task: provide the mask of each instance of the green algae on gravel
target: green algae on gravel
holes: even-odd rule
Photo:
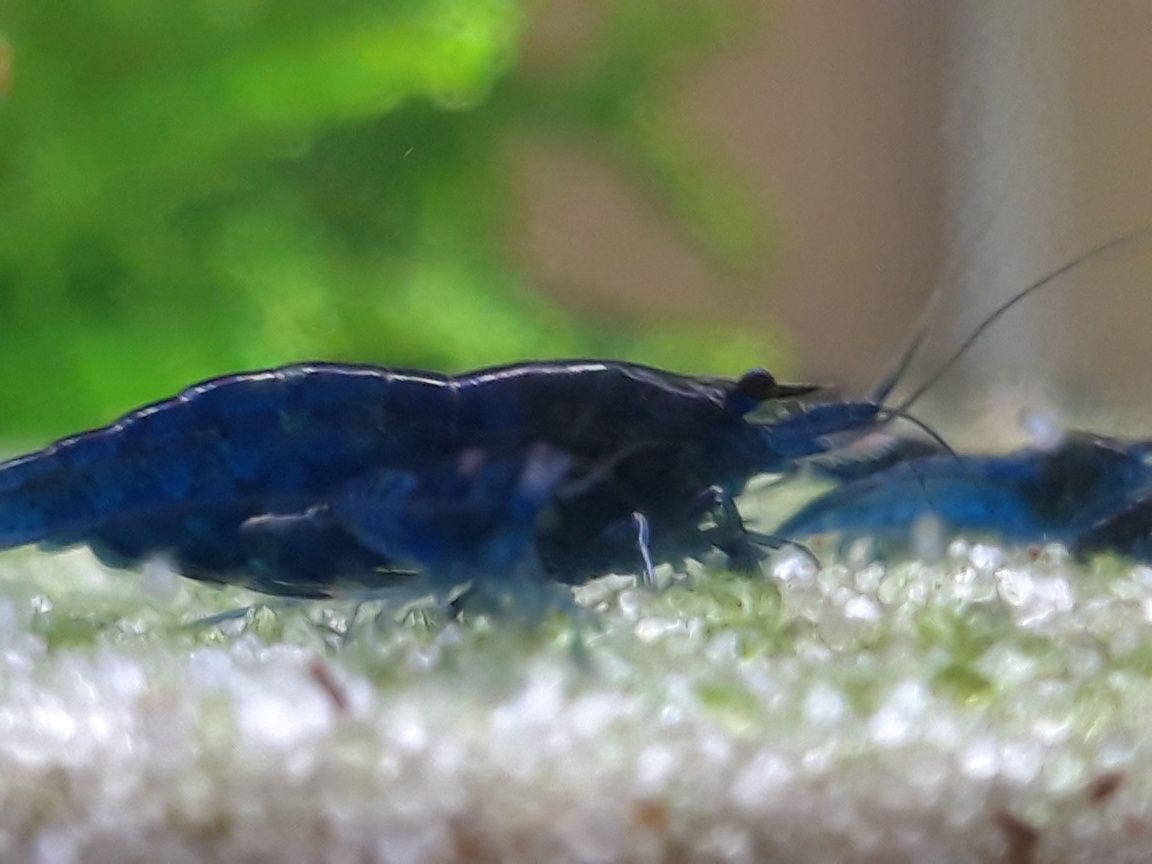
[[[757,578],[710,571],[659,571],[660,590],[640,589],[631,577],[607,577],[575,592],[587,616],[556,615],[534,626],[413,614],[399,624],[372,605],[285,603],[181,580],[159,568],[137,573],[106,573],[84,553],[6,555],[0,579],[0,857],[30,859],[63,848],[84,861],[114,851],[121,861],[206,854],[216,860],[395,860],[395,849],[409,849],[406,860],[951,860],[989,860],[1007,853],[1014,829],[1034,831],[1037,859],[1125,860],[1152,828],[1152,570],[1107,557],[1081,565],[1056,546],[1033,552],[956,541],[941,561],[837,562],[819,569],[803,556],[780,556]]]

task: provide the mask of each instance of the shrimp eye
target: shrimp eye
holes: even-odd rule
[[[729,406],[741,414],[751,411],[764,401],[802,395],[820,389],[817,385],[797,384],[780,384],[771,373],[763,369],[754,369],[747,372],[736,381],[728,398]]]
[[[747,372],[736,382],[735,391],[740,397],[758,402],[776,398],[777,382],[774,376],[765,369],[754,369]]]

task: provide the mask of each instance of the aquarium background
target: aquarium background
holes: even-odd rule
[[[320,5],[302,0],[0,1],[0,439],[26,445],[101,422],[204,377],[313,358],[454,370],[523,359],[583,355],[618,357],[694,372],[734,374],[753,364],[864,394],[890,370],[934,288],[943,286],[924,360],[935,363],[1000,299],[1090,246],[1149,222],[1152,64],[1141,40],[1152,15],[1142,4],[1010,3],[769,3],[762,0],[340,0]],[[1094,413],[1147,402],[1152,386],[1141,374],[1152,316],[1147,289],[1152,243],[1141,254],[1112,255],[1007,318],[939,390],[938,405],[992,401],[995,391],[1037,390],[1036,404]]]
[[[596,38],[565,53],[555,45],[529,63],[529,42],[538,6],[499,0],[288,2],[104,2],[7,4],[3,18],[3,96],[0,102],[0,362],[6,383],[0,395],[0,433],[9,437],[63,433],[210,375],[313,358],[454,370],[524,358],[582,355],[616,356],[702,371],[734,371],[755,361],[777,365],[787,356],[779,334],[717,317],[708,327],[657,304],[625,314],[559,297],[535,280],[518,255],[523,191],[517,154],[555,140],[591,153],[627,181],[682,233],[685,243],[718,267],[738,270],[763,255],[771,239],[764,202],[677,115],[673,98],[680,74],[740,38],[734,3],[594,3]]]

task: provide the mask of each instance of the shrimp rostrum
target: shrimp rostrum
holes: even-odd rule
[[[523,581],[575,584],[610,571],[637,572],[648,562],[699,556],[715,546],[739,555],[748,541],[731,500],[755,473],[788,471],[798,459],[827,450],[837,435],[871,425],[881,409],[869,402],[805,405],[794,400],[814,387],[782,384],[760,369],[736,379],[690,377],[634,364],[602,361],[556,361],[505,366],[454,376],[362,366],[307,364],[211,380],[125,416],[109,426],[76,435],[0,465],[0,549],[32,544],[51,549],[85,544],[109,566],[129,567],[153,556],[165,556],[182,575],[288,596],[376,595],[413,584],[437,597],[468,581],[496,591],[514,573]]]

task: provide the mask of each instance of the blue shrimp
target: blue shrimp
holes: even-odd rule
[[[1072,432],[1056,448],[1026,448],[1003,454],[915,456],[854,478],[811,501],[776,529],[780,535],[799,541],[818,534],[834,533],[848,539],[868,536],[889,543],[907,541],[913,525],[922,518],[933,517],[950,533],[965,533],[1017,544],[1062,543],[1075,551],[1087,551],[1086,532],[1095,527],[1102,547],[1106,539],[1106,524],[1136,496],[1152,488],[1152,469],[1147,460],[1150,449],[1148,442],[1128,442],[1084,432]]]
[[[497,367],[457,376],[360,366],[308,364],[205,381],[168,400],[134,411],[112,425],[77,435],[0,465],[0,549],[35,543],[47,549],[86,544],[107,565],[128,567],[162,554],[193,579],[244,584],[267,593],[306,597],[391,590],[416,572],[441,587],[442,574],[478,571],[512,547],[532,555],[548,579],[575,584],[613,570],[634,572],[640,560],[702,554],[723,538],[698,529],[702,518],[720,508],[731,515],[730,500],[755,473],[789,470],[797,459],[829,449],[832,437],[875,423],[880,408],[867,402],[804,406],[787,401],[814,388],[780,383],[760,369],[734,379],[689,377],[634,364],[599,361],[557,361]],[[528,493],[516,479],[538,466],[540,447],[569,461],[577,478],[557,478]],[[449,516],[474,497],[484,502],[452,529]],[[432,521],[407,518],[439,498],[445,502]],[[475,475],[461,469],[474,453],[482,453],[489,467]],[[728,526],[723,542],[735,547],[743,526]]]

